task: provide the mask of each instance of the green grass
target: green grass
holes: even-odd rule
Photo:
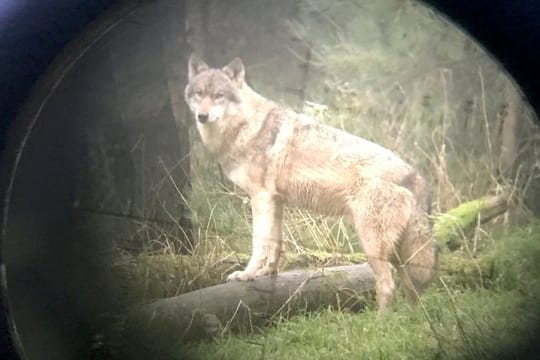
[[[282,322],[260,334],[245,336],[227,334],[213,341],[192,345],[185,354],[195,358],[210,359],[377,359],[492,358],[502,349],[507,349],[526,340],[532,327],[539,319],[538,314],[531,314],[530,305],[537,306],[531,299],[511,291],[502,292],[465,290],[454,293],[452,298],[446,292],[438,290],[424,296],[425,310],[419,307],[412,310],[399,302],[392,313],[380,316],[376,311],[370,310],[362,314],[344,313],[330,310],[306,316],[299,316]]]
[[[279,320],[274,326],[248,334],[235,334],[227,331],[215,340],[190,344],[180,352],[179,358],[214,359],[427,359],[490,359],[502,356],[502,351],[511,351],[528,344],[534,326],[540,322],[539,301],[540,295],[540,281],[537,277],[540,257],[540,223],[532,224],[496,237],[492,246],[481,257],[493,262],[489,281],[484,281],[485,287],[478,287],[477,274],[469,273],[469,282],[465,281],[462,273],[460,281],[455,281],[452,274],[441,273],[442,279],[423,296],[421,306],[410,308],[399,296],[391,311],[384,315],[378,314],[373,304],[365,313],[357,314],[330,309]]]

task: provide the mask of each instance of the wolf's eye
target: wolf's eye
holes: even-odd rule
[[[216,93],[214,96],[215,100],[220,100],[224,98],[224,93],[220,92]]]
[[[198,97],[202,97],[203,93],[203,91],[199,89],[195,90],[194,91],[194,95]]]

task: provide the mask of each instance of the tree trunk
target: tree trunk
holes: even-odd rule
[[[507,83],[504,90],[505,96],[505,103],[500,115],[502,123],[501,130],[501,135],[500,164],[500,171],[502,176],[506,177],[510,177],[515,169],[513,169],[517,153],[516,144],[516,130],[518,123],[519,112],[522,101],[518,92],[511,83]]]

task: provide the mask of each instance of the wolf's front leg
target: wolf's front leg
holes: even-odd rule
[[[236,271],[228,276],[228,280],[238,280],[242,281],[251,280],[257,277],[275,273],[277,272],[278,264],[282,248],[282,229],[283,203],[279,196],[264,192],[251,196],[253,224],[252,253],[251,258],[245,270],[241,271]]]

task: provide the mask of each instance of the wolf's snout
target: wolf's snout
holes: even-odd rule
[[[207,114],[198,114],[197,116],[197,120],[201,123],[206,123],[208,121],[209,117],[209,115]]]

